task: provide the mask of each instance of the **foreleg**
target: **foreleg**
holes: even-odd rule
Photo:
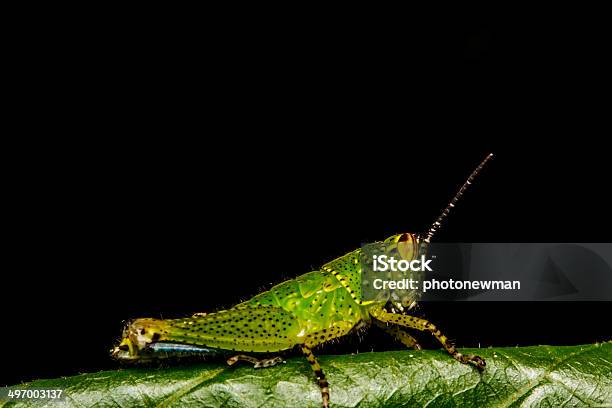
[[[463,363],[471,364],[480,369],[484,369],[486,363],[484,359],[476,355],[464,355],[456,350],[455,346],[444,336],[436,326],[427,320],[408,315],[389,313],[383,310],[375,310],[370,312],[373,317],[379,321],[400,326],[407,328],[416,329],[422,331],[429,331],[441,344],[446,351],[455,359]]]

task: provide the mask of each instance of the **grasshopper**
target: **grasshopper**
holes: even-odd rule
[[[397,302],[389,298],[367,302],[361,298],[361,274],[360,253],[362,249],[358,249],[323,265],[320,269],[281,283],[247,301],[228,309],[209,314],[199,313],[187,318],[173,319],[142,318],[133,320],[126,325],[121,342],[111,352],[113,357],[120,360],[142,361],[171,356],[186,356],[202,354],[223,354],[231,357],[226,361],[230,366],[241,360],[253,364],[256,368],[273,366],[283,360],[279,357],[260,359],[243,353],[275,353],[299,347],[313,370],[321,390],[323,407],[329,407],[330,391],[325,375],[313,352],[315,347],[373,324],[380,327],[407,347],[422,349],[417,340],[405,330],[412,329],[431,333],[451,356],[462,363],[470,364],[481,370],[485,368],[485,360],[477,355],[461,354],[434,324],[424,319],[409,315],[408,311],[416,304],[417,294]],[[401,233],[392,236],[381,242],[404,245],[404,257],[407,261],[421,259],[426,253],[431,240],[443,221],[481,170],[493,155],[489,154],[474,170],[425,234]]]

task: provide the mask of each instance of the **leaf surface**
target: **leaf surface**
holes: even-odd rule
[[[612,406],[612,341],[602,344],[559,347],[545,346],[479,349],[463,349],[462,353],[474,353],[486,358],[487,368],[481,373],[471,366],[460,364],[440,350],[382,352],[351,355],[319,356],[320,361],[329,381],[332,407],[466,407],[553,407]],[[232,367],[221,364],[200,364],[159,368],[133,368],[79,375],[74,377],[36,381],[11,388],[28,389],[50,388],[65,390],[61,400],[1,400],[0,407],[58,406],[67,407],[292,407],[321,407],[321,395],[308,363],[304,358],[295,357],[278,366],[257,370],[247,365]]]

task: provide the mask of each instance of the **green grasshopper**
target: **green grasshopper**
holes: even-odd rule
[[[229,353],[275,353],[299,347],[309,362],[320,386],[324,408],[328,407],[330,398],[329,386],[322,369],[313,353],[313,348],[372,324],[377,325],[408,347],[421,349],[419,343],[404,329],[413,329],[430,332],[450,355],[460,362],[470,364],[482,370],[486,364],[484,359],[475,355],[459,353],[435,325],[426,320],[406,314],[418,300],[417,293],[395,302],[390,298],[372,301],[363,300],[361,296],[362,267],[360,261],[361,248],[323,265],[320,269],[286,281],[232,308],[208,314],[200,313],[182,319],[163,319],[141,318],[129,322],[124,330],[122,341],[111,352],[113,357],[121,360],[142,361],[171,356]],[[491,153],[474,170],[444,210],[425,234],[400,233],[387,238],[383,243],[402,244],[404,259],[416,259],[425,254],[434,235],[451,210],[487,162],[493,157]],[[257,368],[271,366],[283,361],[280,357],[260,359],[244,354],[230,356],[227,362],[232,365],[241,360],[251,363]]]

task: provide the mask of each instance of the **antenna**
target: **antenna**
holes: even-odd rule
[[[491,153],[485,157],[485,158],[476,168],[470,175],[462,186],[457,192],[446,208],[443,211],[429,229],[426,237],[423,242],[429,243],[431,239],[441,225],[441,224],[450,212],[451,208],[453,208],[464,193],[467,190],[468,186],[472,184],[475,178],[486,164],[494,155]]]

